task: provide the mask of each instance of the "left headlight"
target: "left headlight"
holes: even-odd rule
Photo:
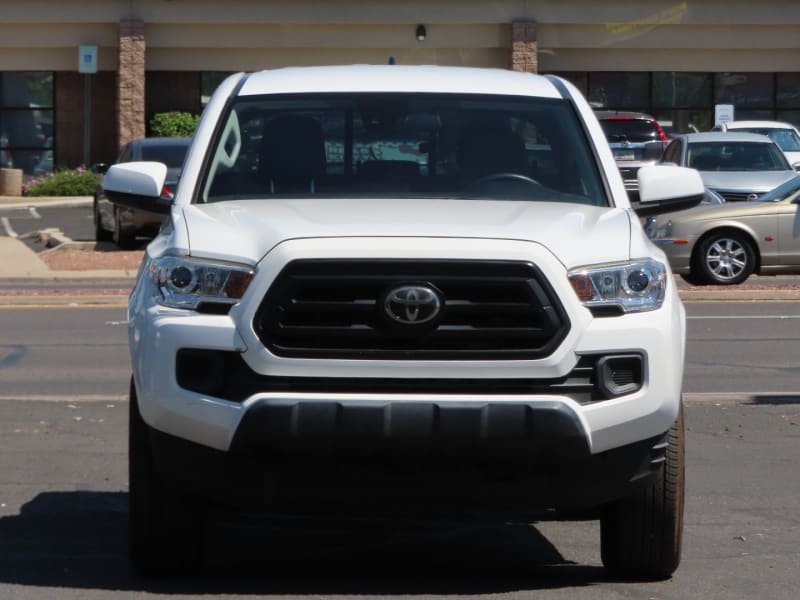
[[[202,303],[227,304],[234,304],[240,300],[252,280],[254,273],[253,269],[243,265],[184,257],[163,257],[151,260],[148,267],[151,279],[160,292],[158,302],[163,305],[176,308],[195,309]]]
[[[625,312],[641,312],[655,310],[661,307],[664,300],[667,283],[667,270],[664,264],[651,260],[639,260],[629,262],[600,265],[575,269],[568,273],[569,280],[579,299],[589,308],[605,306],[617,306]]]

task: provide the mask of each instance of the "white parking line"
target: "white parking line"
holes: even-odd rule
[[[744,319],[757,320],[774,319],[781,320],[800,319],[800,315],[709,315],[705,316],[686,316],[687,320],[740,320]]]
[[[17,395],[0,395],[0,402],[13,401],[29,401],[52,402],[68,402],[83,403],[106,402],[119,402],[128,400],[127,394],[105,395],[98,394],[92,395],[66,395],[21,394]]]
[[[3,227],[8,237],[17,238],[18,234],[14,230],[8,218],[6,217],[1,217],[0,222],[2,222]]]

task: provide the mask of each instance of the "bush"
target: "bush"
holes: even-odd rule
[[[196,129],[200,116],[187,112],[173,111],[171,112],[158,113],[154,115],[150,122],[151,135],[155,137],[191,137]]]
[[[23,184],[23,194],[27,196],[92,196],[96,185],[100,182],[102,175],[94,173],[81,166],[73,170],[67,169],[59,170],[54,173],[48,173],[34,178]]]

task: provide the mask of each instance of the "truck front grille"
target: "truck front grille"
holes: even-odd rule
[[[550,355],[567,334],[570,324],[565,311],[546,279],[534,264],[512,261],[492,261],[328,260],[294,260],[282,270],[267,293],[254,319],[254,330],[264,345],[275,355],[300,358],[467,360],[530,359]],[[407,287],[433,291],[440,301],[434,316],[414,321],[417,315],[412,309],[404,323],[393,318],[387,309],[387,294]]]

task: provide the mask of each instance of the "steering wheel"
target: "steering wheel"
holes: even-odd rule
[[[467,188],[473,188],[496,181],[501,181],[505,180],[510,181],[517,181],[533,185],[540,186],[541,184],[533,178],[519,173],[511,172],[499,172],[486,175],[474,180],[467,185]]]

